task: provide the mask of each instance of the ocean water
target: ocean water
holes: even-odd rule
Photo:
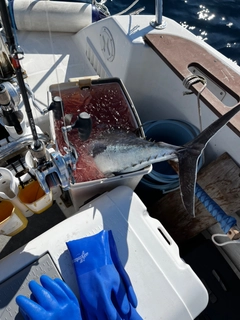
[[[212,46],[227,57],[234,61],[240,66],[240,0],[203,0],[199,1],[195,0],[163,0],[163,15],[176,21]],[[115,14],[120,12],[129,6],[134,0],[107,0],[106,4],[111,14]],[[155,14],[155,0],[141,0],[128,12],[131,12],[145,6],[145,10],[140,14]]]

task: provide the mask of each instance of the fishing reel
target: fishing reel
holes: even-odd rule
[[[61,127],[64,140],[66,144],[64,148],[65,154],[63,155],[58,151],[53,148],[45,148],[44,144],[37,148],[33,143],[30,148],[30,151],[26,158],[27,165],[32,168],[42,188],[46,193],[50,192],[51,187],[57,186],[61,186],[62,190],[67,191],[70,187],[70,183],[75,184],[73,173],[76,169],[76,165],[78,158],[77,152],[73,145],[69,142],[67,134],[69,131],[78,130],[79,138],[83,141],[87,140],[91,134],[92,126],[92,121],[90,115],[85,112],[79,114],[75,123]],[[64,116],[64,108],[62,100],[59,96],[55,96],[47,111],[52,111],[55,121],[63,120],[63,118],[69,116],[69,115]]]
[[[41,187],[47,195],[53,187],[60,186],[63,191],[67,191],[70,187],[70,182],[74,183],[73,172],[73,168],[76,164],[77,160],[74,154],[68,151],[65,155],[61,155],[59,152],[52,148],[45,148],[43,143],[40,148],[36,149],[33,143],[27,153],[25,158],[27,166],[31,169],[32,172],[36,177]]]
[[[23,134],[25,123],[24,125],[23,119],[23,115],[21,111],[20,111],[18,107],[20,100],[20,96],[17,88],[14,86],[9,82],[4,82],[0,84],[0,105],[1,109],[0,110],[1,114],[0,121],[1,125],[6,129],[11,137],[14,138],[19,135]]]
[[[28,144],[29,150],[25,156],[25,162],[32,175],[36,177],[43,190],[47,195],[50,191],[51,187],[57,186],[61,186],[63,191],[68,190],[70,185],[70,181],[73,182],[72,171],[76,168],[77,153],[70,149],[65,148],[66,154],[62,155],[57,151],[53,149],[47,138],[42,139],[43,134],[39,127],[35,126],[34,119],[30,119],[31,122],[35,129],[37,137],[40,137],[36,142],[31,137],[31,130],[26,124],[24,114],[20,109],[21,94],[19,85],[13,75],[11,81],[3,81],[0,84],[0,123],[2,128],[0,140],[6,139],[3,152],[7,156],[10,154],[18,155],[22,158],[21,154],[25,149]],[[41,109],[37,106],[34,99],[34,95],[28,85],[24,83],[28,97],[32,99],[33,104],[41,114],[45,114],[53,109],[55,117],[59,118],[61,115],[59,105],[60,102],[55,99],[49,108]]]
[[[48,194],[53,187],[58,186],[64,191],[70,189],[70,183],[74,183],[73,171],[75,170],[78,157],[76,150],[73,145],[69,143],[67,133],[72,130],[78,130],[79,138],[83,141],[87,139],[90,135],[92,127],[92,123],[90,115],[85,112],[79,114],[75,123],[62,127],[62,132],[66,145],[64,148],[65,154],[63,155],[52,147],[53,143],[49,143],[49,139],[39,139],[36,141],[28,138],[31,133],[30,128],[26,126],[23,113],[21,111],[19,106],[21,98],[19,86],[16,81],[13,83],[5,81],[0,84],[0,122],[7,131],[9,135],[9,153],[20,149],[21,145],[25,146],[24,141],[29,144],[29,150],[25,157],[25,161],[32,174],[36,177],[45,193]],[[55,121],[63,119],[63,106],[62,99],[56,95],[48,108],[42,109],[36,108],[42,115],[52,110]],[[34,99],[33,93],[26,84],[26,91],[30,99]],[[38,137],[43,134],[39,128],[34,124]],[[34,123],[33,118],[31,123]]]
[[[8,10],[5,1],[0,1],[0,11],[5,40],[1,37],[0,42],[0,122],[3,128],[7,130],[10,137],[7,141],[7,145],[6,149],[10,155],[14,149],[15,154],[24,147],[24,158],[28,169],[37,179],[40,185],[46,194],[50,193],[51,187],[60,186],[63,191],[67,191],[74,182],[73,172],[76,168],[78,155],[73,145],[69,143],[67,133],[72,130],[78,130],[80,140],[85,140],[89,137],[92,127],[91,117],[85,112],[79,114],[75,123],[66,125],[64,114],[64,109],[62,101],[60,97],[54,97],[49,107],[41,108],[39,107],[29,86],[25,83],[23,71],[20,64],[22,56],[17,45],[13,34]],[[51,111],[56,121],[60,120],[65,124],[62,128],[62,132],[66,145],[63,149],[64,154],[54,147],[54,143],[49,141],[39,128],[35,125],[35,121],[31,109],[30,98],[34,107],[43,115]],[[22,100],[23,112],[20,109],[20,100]],[[25,122],[25,115],[28,121],[28,127]],[[26,146],[29,148],[26,153]],[[42,136],[45,136],[43,140]]]

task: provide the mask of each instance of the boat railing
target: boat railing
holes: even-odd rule
[[[163,19],[163,0],[155,0],[155,20],[152,20],[151,23],[152,26],[157,29],[164,29],[166,27],[166,23]]]

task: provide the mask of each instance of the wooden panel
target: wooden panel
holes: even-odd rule
[[[164,226],[176,242],[180,243],[193,237],[209,227],[216,223],[216,221],[209,213],[198,199],[196,199],[196,217],[194,218],[187,214],[182,204],[179,190],[178,190],[168,194],[158,201],[152,206],[147,209],[151,216],[161,221]],[[230,215],[240,209],[240,169],[227,153],[224,154],[204,168],[198,173],[198,183],[208,194],[226,213]]]
[[[175,73],[182,80],[192,74],[188,67],[193,66],[197,67],[203,71],[214,82],[220,86],[235,98],[238,103],[240,100],[240,75],[233,71],[232,69],[225,65],[213,55],[201,46],[187,39],[181,37],[170,35],[149,34],[144,37],[145,42],[152,48]],[[201,95],[201,99],[217,116],[221,116],[229,110],[229,107],[225,106],[208,88],[205,88]],[[238,114],[232,118],[229,125],[234,132],[240,136],[240,114]],[[192,91],[196,94],[201,90],[203,85],[200,82],[191,87]]]

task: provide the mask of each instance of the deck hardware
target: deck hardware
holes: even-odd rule
[[[237,227],[234,227],[230,228],[230,229],[227,234],[231,241],[232,240],[236,240],[240,239],[240,232]]]

